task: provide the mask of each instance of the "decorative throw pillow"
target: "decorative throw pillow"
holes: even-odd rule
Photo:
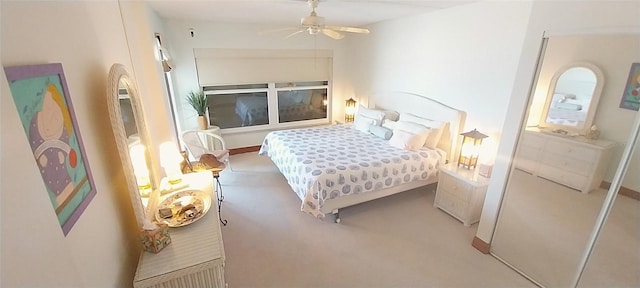
[[[372,110],[379,111],[383,113],[384,117],[383,119],[387,119],[393,121],[397,121],[399,117],[400,114],[398,112],[391,110],[372,109]]]
[[[369,132],[374,135],[385,140],[389,140],[392,136],[393,135],[393,131],[390,129],[384,127],[372,125],[372,126],[369,127]]]

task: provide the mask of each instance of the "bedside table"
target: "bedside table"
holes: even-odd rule
[[[487,190],[489,179],[478,175],[476,170],[470,170],[463,167],[458,167],[458,163],[450,163],[440,167],[439,176],[435,198],[434,206],[444,211],[463,222],[464,226],[469,226],[479,221]]]

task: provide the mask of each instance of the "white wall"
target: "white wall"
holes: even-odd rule
[[[640,2],[634,1],[593,1],[585,2],[535,1],[533,5],[524,44],[513,87],[502,132],[502,137],[498,151],[498,156],[488,191],[476,236],[485,242],[490,243],[495,225],[499,207],[507,177],[511,158],[513,154],[523,116],[523,112],[527,104],[527,99],[534,72],[541,41],[544,31],[563,32],[607,31],[633,28],[639,29],[638,20],[640,16]]]
[[[372,26],[370,35],[355,39],[350,49],[355,56],[348,67],[353,67],[348,74],[352,82],[355,95],[366,102],[369,95],[378,91],[400,90],[428,96],[468,113],[464,131],[475,128],[493,138],[499,138],[522,48],[529,11],[530,2],[507,2],[481,2],[438,11],[409,18],[384,22]]]
[[[130,61],[117,2],[51,2],[1,1],[2,66],[53,63],[62,63],[79,127],[97,193],[68,235],[63,235],[34,159],[9,89],[4,72],[0,73],[1,99],[1,155],[1,256],[1,287],[131,287],[139,250],[135,235],[137,227],[124,180],[107,110],[106,94],[107,76],[111,63],[118,62],[130,67]]]
[[[348,56],[344,48],[346,40],[335,41],[321,35],[317,39],[304,33],[284,40],[285,33],[261,33],[261,32],[281,27],[271,27],[263,25],[243,24],[230,24],[210,22],[178,20],[167,20],[163,23],[167,33],[163,35],[175,67],[172,71],[172,76],[180,126],[180,130],[193,129],[197,128],[196,115],[184,99],[190,91],[198,90],[199,86],[193,51],[194,48],[249,49],[281,49],[308,50],[321,49],[333,51],[333,103],[332,116],[343,115],[344,100],[350,98],[346,92],[348,86],[345,81],[346,61]],[[234,148],[260,145],[268,131],[255,132],[238,134],[225,134],[225,140],[230,148]],[[189,28],[194,28],[194,38],[189,33]]]

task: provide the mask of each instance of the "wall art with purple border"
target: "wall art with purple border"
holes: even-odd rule
[[[632,63],[628,78],[627,83],[624,90],[620,105],[620,108],[623,108],[638,111],[640,107],[640,63]]]
[[[47,195],[56,214],[65,236],[68,234],[96,193],[92,176],[88,163],[63,70],[61,63],[8,67],[4,68],[12,95],[33,155],[34,162],[37,166],[46,187]]]

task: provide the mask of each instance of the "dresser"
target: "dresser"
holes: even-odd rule
[[[616,143],[605,139],[590,140],[582,136],[573,136],[559,135],[533,128],[526,129],[519,144],[514,161],[515,168],[522,170],[536,176],[564,185],[582,192],[587,193],[599,187],[606,173]]]
[[[460,167],[455,163],[450,163],[440,167],[439,176],[435,198],[434,202],[434,206],[446,212],[452,216],[463,222],[464,226],[469,226],[479,221],[486,195],[489,179],[478,175],[477,170]]]
[[[214,192],[213,178],[210,172],[206,171],[197,173],[185,174],[183,179],[189,186],[161,197],[160,201],[171,194],[187,189],[196,189],[211,193],[213,201],[209,210],[202,218],[188,225],[182,227],[168,228],[172,242],[157,254],[146,252],[141,253],[133,284],[135,288],[149,287],[166,288],[173,287],[177,288],[226,287],[224,272],[225,256],[221,230]]]

